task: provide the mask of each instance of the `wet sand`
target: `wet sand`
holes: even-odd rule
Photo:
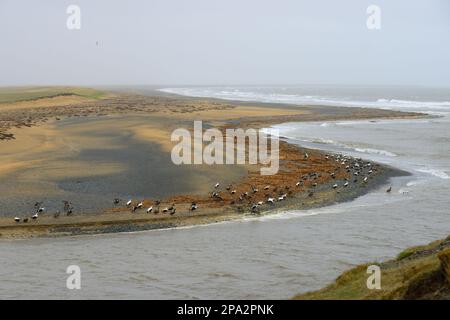
[[[321,152],[299,148],[282,142],[280,146],[280,172],[273,176],[260,176],[258,165],[174,166],[170,160],[171,141],[170,134],[177,127],[192,128],[192,120],[203,120],[205,124],[223,128],[260,128],[287,121],[340,120],[423,116],[418,114],[359,108],[306,107],[228,102],[167,96],[145,96],[126,94],[118,94],[95,101],[79,101],[75,104],[49,105],[47,101],[35,101],[31,107],[9,103],[7,108],[0,108],[0,131],[3,135],[0,151],[1,204],[6,210],[0,213],[0,238],[19,238],[37,236],[55,236],[144,230],[210,223],[269,213],[291,208],[304,209],[350,200],[381,184],[386,184],[390,176],[406,174],[391,168],[374,164],[375,171],[366,183],[359,181],[343,188],[344,179],[351,179],[344,165]],[[136,202],[144,199],[144,208],[153,205],[156,199],[162,199],[161,209],[176,203],[176,214],[147,214],[144,209],[133,213],[123,204],[131,197]],[[15,223],[12,216],[29,217],[34,201],[43,201],[48,210],[35,221]],[[76,209],[74,215],[54,218],[53,213],[60,208],[62,199],[71,201]],[[250,213],[251,204],[287,193],[287,200],[261,206],[257,213]],[[221,182],[221,200],[210,197],[215,181]],[[232,183],[237,194],[232,195],[225,187]],[[198,203],[198,211],[189,211],[191,202]],[[123,201],[115,207],[111,201],[117,196]],[[247,191],[251,196],[238,200],[238,196]],[[315,171],[320,176],[303,178]],[[258,193],[252,194],[252,186],[258,188]],[[336,190],[331,187],[334,183],[340,184]],[[296,183],[301,180],[303,185],[297,187]],[[329,172],[337,172],[333,179]],[[304,153],[310,154],[305,160]]]

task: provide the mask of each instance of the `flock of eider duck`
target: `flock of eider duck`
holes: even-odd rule
[[[31,220],[32,221],[37,221],[40,215],[44,215],[46,212],[46,208],[42,206],[42,202],[36,202],[34,205],[34,211],[33,215],[30,216],[32,217],[23,217],[25,218],[16,217],[15,216],[14,221],[18,223],[20,222],[27,223]],[[62,201],[63,205],[62,209],[65,215],[69,216],[73,214],[73,206],[71,202],[67,201]],[[55,219],[59,217],[62,211],[58,210],[52,215]]]
[[[258,186],[251,186],[250,190],[238,194],[231,184],[227,186],[224,190],[220,190],[220,182],[215,183],[213,191],[209,194],[211,198],[218,201],[225,201],[222,196],[226,193],[233,198],[229,204],[236,205],[239,211],[245,211],[246,209],[253,214],[258,214],[264,205],[274,206],[278,202],[284,201],[293,193],[292,189],[298,188],[306,186],[306,182],[310,181],[307,193],[308,197],[314,197],[315,188],[319,185],[315,181],[323,175],[323,173],[310,172],[310,173],[302,175],[292,188],[288,186],[282,187],[274,187],[267,185],[263,186],[261,191],[264,195],[264,201],[254,201],[254,195],[260,192]],[[341,188],[345,188],[352,184],[360,183],[363,185],[367,183],[371,175],[378,170],[377,165],[373,166],[371,162],[365,161],[360,158],[353,158],[349,156],[337,154],[325,154],[326,160],[333,160],[341,165],[347,173],[347,178],[335,183],[330,187],[335,190]],[[163,214],[176,215],[176,206],[174,202],[169,206],[162,206],[161,200],[154,201],[152,205],[147,207],[144,206],[144,200],[136,202],[131,199],[124,204],[132,213]],[[29,217],[15,217],[13,221],[26,223],[30,221],[37,221],[40,215],[46,214],[46,209],[42,206],[42,202],[36,202],[34,206],[34,213]],[[72,215],[74,210],[71,202],[67,201],[63,201],[63,206],[62,210],[66,216]],[[192,202],[189,207],[190,212],[200,209],[196,202]],[[117,206],[123,203],[121,199],[115,198],[112,203]],[[332,179],[336,179],[337,172],[327,172]],[[52,215],[55,219],[59,217],[62,212],[58,210]],[[389,194],[392,190],[391,185],[386,191]],[[309,155],[305,153],[303,158],[308,159]],[[338,166],[336,169],[340,170]]]

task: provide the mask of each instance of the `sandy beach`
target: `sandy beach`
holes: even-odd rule
[[[114,92],[83,95],[64,88],[63,93],[23,100],[11,100],[0,103],[0,176],[2,180],[1,190],[0,238],[18,238],[136,231],[211,223],[262,215],[290,209],[307,209],[350,200],[386,183],[391,176],[407,175],[402,171],[372,162],[367,182],[353,179],[346,166],[358,160],[350,158],[346,164],[323,152],[301,148],[282,141],[280,145],[280,171],[274,176],[260,176],[260,165],[221,165],[175,166],[170,160],[170,152],[174,144],[170,140],[171,131],[180,127],[191,128],[194,120],[202,120],[206,126],[213,126],[222,130],[229,128],[265,128],[275,124],[292,121],[318,121],[420,117],[424,114],[364,108],[349,108],[322,106],[313,107],[257,103],[248,103],[207,99],[187,98],[155,92],[151,95],[144,95]],[[47,210],[38,219],[16,223],[13,217],[31,217],[34,203],[42,201]],[[63,213],[57,218],[53,217],[65,199],[74,205],[74,213],[68,217]],[[133,212],[125,204],[129,197],[133,199],[133,205],[142,200],[143,208]],[[265,203],[268,197],[276,198],[282,194],[287,194],[286,200],[271,204]],[[216,182],[220,182],[221,199],[211,197]],[[159,213],[146,213],[146,207],[157,206],[156,199],[161,201]],[[162,212],[163,208],[176,204],[176,213],[172,215]],[[252,203],[263,202],[257,212],[251,212]],[[198,205],[198,211],[189,211],[192,201]],[[117,205],[112,204],[115,197],[121,200]],[[252,193],[252,187],[259,190]]]

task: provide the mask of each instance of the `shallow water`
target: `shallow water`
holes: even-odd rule
[[[450,118],[448,112],[443,112],[444,117],[434,119],[348,122],[283,124],[279,126],[281,134],[302,145],[338,151],[382,162],[411,172],[413,176],[396,178],[391,181],[393,191],[389,194],[385,193],[386,186],[350,202],[308,211],[294,211],[249,220],[196,227],[125,234],[0,242],[0,298],[257,298],[288,298],[295,294],[322,287],[331,281],[344,270],[356,264],[390,258],[406,247],[425,243],[447,236],[450,230],[450,137]],[[73,264],[79,265],[82,271],[82,290],[66,290],[66,267]]]

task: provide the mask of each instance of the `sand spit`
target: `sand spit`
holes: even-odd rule
[[[57,194],[61,191],[57,183],[47,182],[44,192],[38,180],[50,177],[57,179],[66,176],[75,179],[79,171],[86,175],[106,175],[116,172],[127,170],[123,163],[106,163],[97,170],[89,170],[89,163],[80,163],[77,170],[66,170],[74,165],[75,161],[64,162],[56,156],[63,149],[64,153],[71,152],[73,159],[86,147],[104,146],[114,151],[117,146],[104,135],[90,135],[99,125],[114,130],[121,129],[127,135],[140,142],[160,146],[154,151],[165,157],[169,156],[172,145],[170,138],[171,131],[179,127],[191,128],[193,120],[201,120],[208,125],[220,128],[259,128],[290,121],[321,121],[363,119],[420,117],[420,114],[362,108],[306,107],[266,104],[237,103],[214,100],[159,96],[146,96],[127,94],[111,94],[102,99],[48,106],[48,101],[34,100],[35,105],[24,107],[23,102],[15,108],[13,103],[9,103],[8,108],[0,109],[0,148],[0,177],[5,178],[18,175],[27,181],[27,189],[18,191],[37,200],[39,193]],[[391,176],[408,174],[392,168],[364,161],[302,148],[281,141],[280,146],[280,169],[277,175],[261,177],[258,165],[222,166],[213,169],[205,167],[198,168],[190,177],[192,186],[201,186],[194,193],[176,193],[159,199],[151,196],[152,192],[142,199],[133,199],[132,204],[127,207],[125,197],[115,206],[112,198],[109,206],[95,212],[76,212],[68,217],[62,212],[58,218],[54,218],[54,212],[45,212],[36,220],[14,222],[15,211],[0,219],[0,238],[19,238],[41,236],[54,236],[136,231],[204,224],[269,214],[290,209],[307,209],[350,200],[386,183]],[[73,118],[76,126],[58,124]],[[177,208],[175,213],[162,212],[173,205]],[[354,176],[356,162],[361,166],[358,177]],[[135,211],[130,209],[142,200],[143,206]],[[46,171],[42,171],[41,162],[47,163]],[[151,213],[145,213],[148,207],[154,207]],[[190,210],[194,202],[197,208],[194,212]],[[221,187],[213,188],[217,180]],[[218,192],[220,196],[212,196],[213,192]],[[270,198],[274,199],[274,204],[269,203]]]

